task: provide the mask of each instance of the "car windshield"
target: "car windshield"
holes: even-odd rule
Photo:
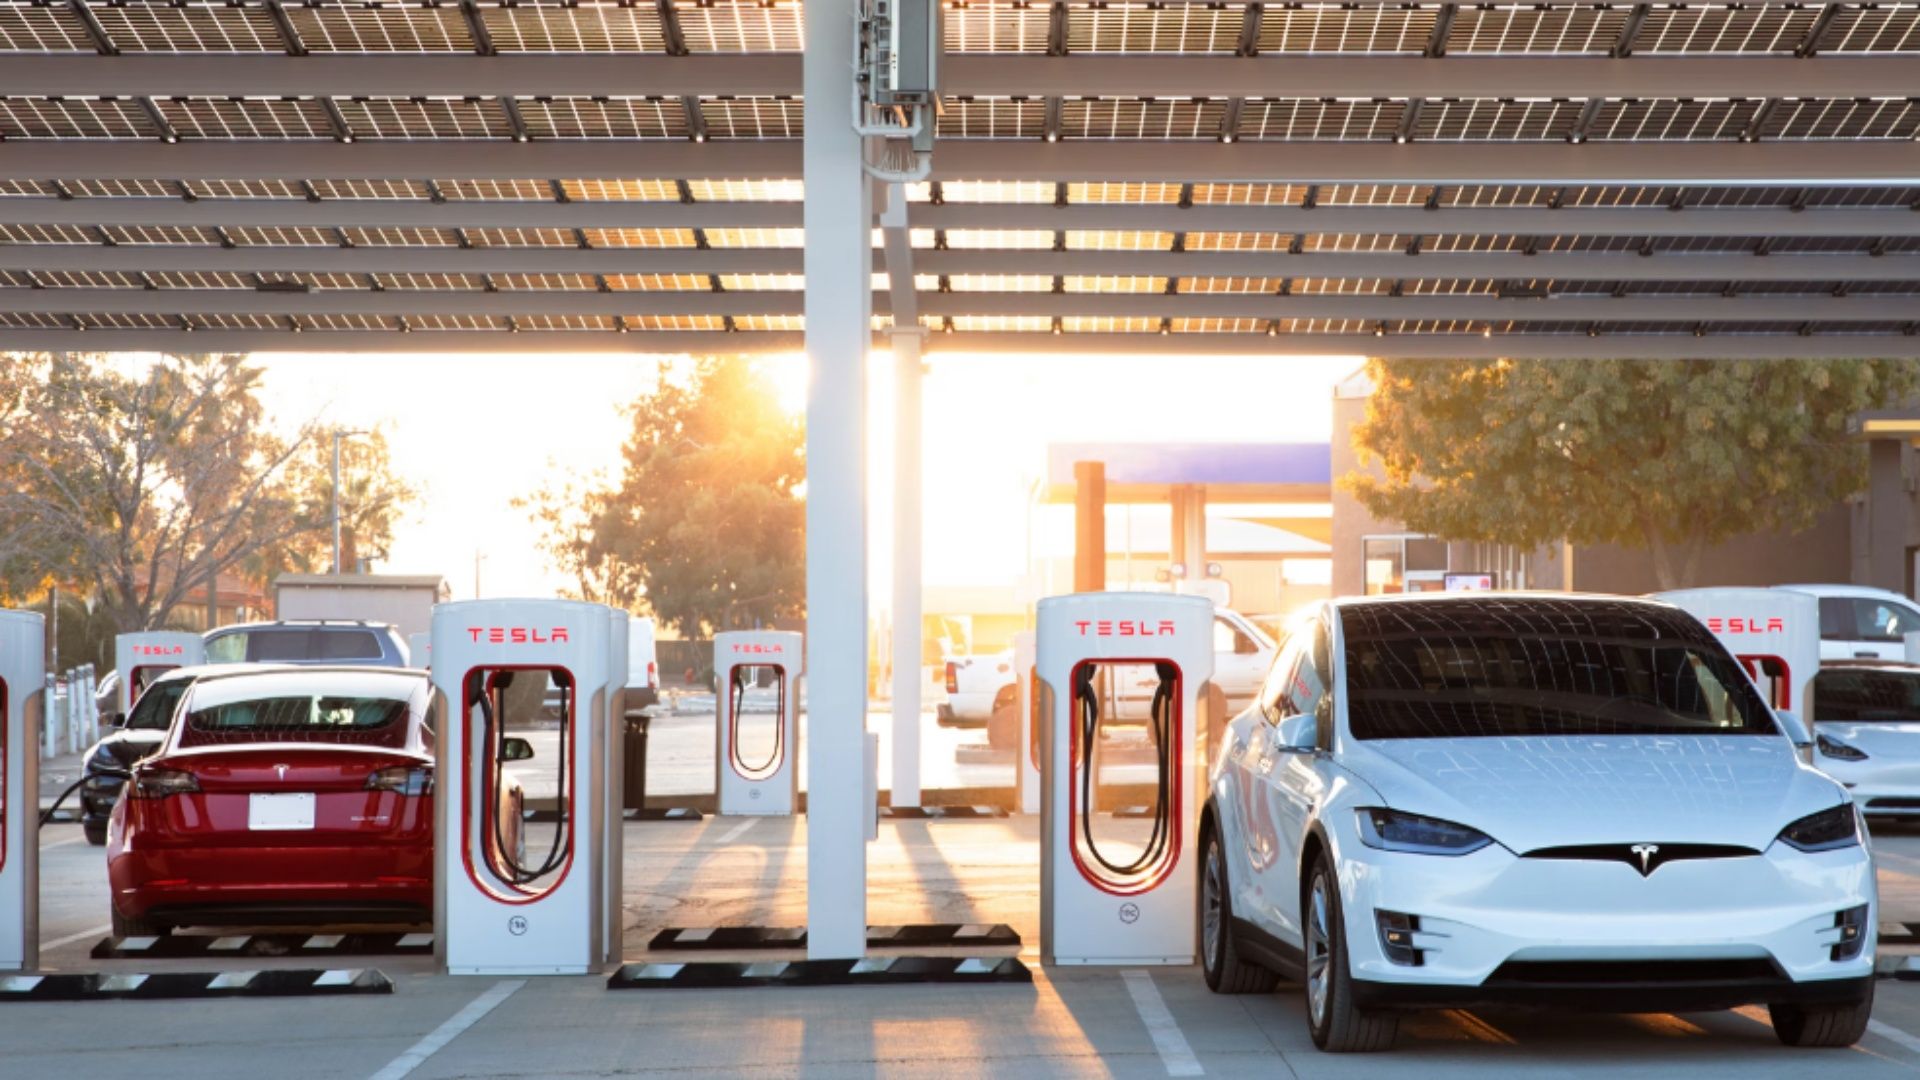
[[[1840,669],[1821,670],[1815,677],[1813,699],[1814,722],[1871,723],[1920,722],[1920,671],[1907,672]]]
[[[1341,610],[1350,729],[1358,739],[1436,738],[1571,735],[1777,735],[1774,719],[1739,667],[1702,625],[1683,612],[1648,603],[1505,598],[1470,599],[1352,605]]]
[[[157,682],[141,695],[127,719],[125,727],[132,730],[164,730],[169,727],[179,700],[190,683],[190,679],[180,678]]]

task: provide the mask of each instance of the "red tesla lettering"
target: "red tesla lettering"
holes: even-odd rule
[[[1170,635],[1174,633],[1175,625],[1174,620],[1162,620],[1159,629],[1159,633],[1165,635]]]
[[[1778,617],[1754,618],[1735,616],[1733,617],[1708,617],[1705,622],[1710,632],[1718,634],[1763,634],[1782,633],[1786,632],[1785,619]]]
[[[1077,620],[1074,624],[1077,628],[1080,636],[1086,636],[1091,622],[1084,620]]]
[[[505,628],[493,627],[495,628],[489,628],[488,639],[490,643],[504,643],[506,640]]]
[[[475,627],[468,628],[471,641],[476,643],[480,641],[483,631],[481,628]]]
[[[551,638],[554,643],[567,642],[569,638],[567,629],[563,627],[557,627],[553,629]]]

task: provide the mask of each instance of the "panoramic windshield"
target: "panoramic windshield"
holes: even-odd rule
[[[156,683],[141,695],[127,719],[125,727],[132,730],[166,730],[170,725],[175,708],[185,690],[190,684],[190,679],[180,678]]]
[[[393,746],[404,740],[405,725],[399,722],[408,714],[409,704],[407,700],[373,696],[339,696],[296,694],[229,700],[199,708],[189,707],[181,740],[182,747],[264,741],[345,743]]]
[[[1815,722],[1872,723],[1920,722],[1920,672],[1909,673],[1838,668],[1821,671],[1816,677],[1813,697]]]
[[[1358,739],[1491,737],[1557,735],[1733,735],[1778,733],[1772,717],[1739,667],[1697,621],[1682,612],[1648,604],[1566,600],[1481,598],[1410,603],[1361,604],[1342,609],[1350,728]]]

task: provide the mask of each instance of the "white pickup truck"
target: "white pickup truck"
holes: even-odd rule
[[[943,727],[985,727],[996,711],[1013,706],[1016,690],[1011,650],[980,657],[954,657],[945,664],[945,679],[948,701],[937,708],[937,720]],[[1237,712],[1253,700],[1265,679],[1277,650],[1275,643],[1253,623],[1237,612],[1218,608],[1214,617],[1215,683],[1225,695],[1230,711]],[[1143,686],[1136,694],[1124,687],[1118,689],[1120,717],[1143,718],[1151,690]],[[1138,709],[1128,707],[1137,699]]]

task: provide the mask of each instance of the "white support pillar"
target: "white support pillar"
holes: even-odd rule
[[[891,806],[921,805],[922,575],[922,442],[921,431],[922,375],[921,336],[915,332],[892,334],[891,344],[895,362],[894,468],[893,635],[892,739],[891,746]]]
[[[805,342],[811,374],[807,409],[807,585],[808,811],[808,956],[817,959],[856,958],[866,951],[865,783],[855,781],[864,766],[867,663],[865,472],[865,380],[869,336],[872,203],[848,104],[853,94],[853,0],[813,0],[807,13],[803,67],[804,109]]]

